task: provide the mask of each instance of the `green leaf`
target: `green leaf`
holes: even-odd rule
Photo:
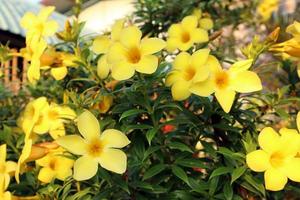
[[[249,175],[245,175],[245,179],[248,183],[262,194],[263,194],[264,197],[265,195],[265,190],[264,186],[260,180],[259,179],[255,179],[255,178]]]
[[[215,177],[211,179],[210,178],[209,187],[209,196],[212,196],[216,191],[218,185],[219,179],[219,177]]]
[[[211,178],[218,176],[232,172],[233,169],[230,167],[220,167],[216,169],[211,173],[211,174],[209,178],[209,179],[213,179]]]
[[[217,153],[221,154],[230,158],[232,158],[236,160],[243,160],[243,162],[245,158],[243,154],[235,152],[232,151],[227,148],[223,147],[220,147]]]
[[[172,149],[177,149],[181,151],[186,151],[192,153],[194,152],[189,148],[191,147],[189,147],[185,144],[178,142],[172,142],[169,144],[167,145]]]
[[[233,196],[233,190],[230,184],[225,184],[223,188],[224,195],[226,200],[232,200]]]
[[[233,170],[233,171],[231,175],[231,184],[244,174],[247,168],[243,166],[244,167],[239,167]]]
[[[164,164],[157,164],[146,171],[143,177],[143,181],[152,177],[158,174],[166,168],[166,165]]]
[[[136,109],[132,109],[127,111],[126,111],[123,113],[122,114],[119,120],[120,121],[125,118],[135,115],[142,113],[143,113],[147,112],[144,110]]]
[[[155,136],[158,130],[157,128],[153,128],[153,129],[148,130],[146,134],[147,142],[148,140],[149,145],[151,145],[151,142],[152,140]]]
[[[200,159],[195,159],[191,158],[189,159],[178,159],[174,162],[177,164],[185,167],[195,168],[193,167],[204,168],[208,168],[208,166],[203,163]]]
[[[188,177],[184,170],[183,169],[179,167],[174,165],[173,167],[172,165],[172,173],[183,181],[189,185]]]

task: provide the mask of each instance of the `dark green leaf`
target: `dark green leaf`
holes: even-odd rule
[[[216,169],[211,173],[211,174],[209,179],[213,179],[211,178],[218,176],[232,172],[233,169],[230,167],[220,167]]]
[[[246,170],[246,167],[239,167],[235,169],[234,169],[231,175],[231,184],[235,181],[241,176],[243,175]]]
[[[164,164],[157,164],[146,171],[143,177],[143,181],[144,180],[148,179],[156,175],[162,171],[166,168],[166,165]]]
[[[183,181],[189,185],[188,177],[184,170],[183,169],[179,167],[174,165],[173,167],[172,165],[172,173]]]
[[[176,149],[182,151],[186,151],[192,153],[194,152],[189,148],[191,147],[189,147],[185,144],[178,142],[171,142],[168,146],[172,149]]]
[[[132,109],[130,110],[129,110],[123,113],[122,114],[119,120],[120,121],[125,118],[129,117],[130,116],[136,115],[141,113],[145,113],[147,111],[143,110],[137,109]]]

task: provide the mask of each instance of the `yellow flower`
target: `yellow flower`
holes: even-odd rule
[[[208,66],[213,65],[216,59],[214,56],[209,55],[210,49],[202,49],[195,52],[191,55],[186,52],[181,52],[175,59],[173,63],[172,71],[168,75],[166,81],[166,86],[172,86],[171,91],[172,89],[172,95],[175,100],[183,100],[188,98],[191,94],[194,86],[197,82],[201,82],[207,79],[209,75],[209,71]]]
[[[103,168],[120,174],[125,172],[127,164],[127,158],[125,153],[117,148],[122,148],[129,144],[130,142],[126,136],[126,135],[119,131],[114,129],[109,129],[100,134],[100,129],[98,121],[93,114],[88,111],[86,111],[78,117],[78,128],[83,138],[77,135],[70,135],[61,137],[57,139],[57,143],[65,149],[74,154],[82,156],[74,162],[74,173],[73,178],[79,181],[89,179],[97,173],[98,167],[98,162]]]
[[[173,51],[177,49],[177,48],[181,50],[181,51],[185,51],[192,47],[194,43],[203,43],[208,41],[209,40],[207,31],[201,28],[197,28],[198,24],[198,20],[196,16],[186,16],[181,22],[181,23],[171,25],[171,26],[168,31],[167,48],[169,51]]]
[[[54,179],[56,178],[63,181],[68,177],[72,175],[72,170],[71,168],[73,167],[74,161],[68,158],[63,155],[64,151],[61,147],[60,149],[55,150],[50,152],[44,157],[36,161],[37,164],[42,167],[39,173],[38,178],[41,182],[45,183],[49,183]]]
[[[146,74],[151,74],[155,72],[157,68],[158,64],[158,58],[153,54],[159,51],[165,47],[165,43],[163,40],[156,38],[145,38],[141,40],[142,32],[135,26],[129,26],[131,27],[124,28],[121,32],[120,41],[113,44],[110,48],[107,54],[107,60],[111,67],[112,77],[117,80],[125,80],[130,78],[134,75],[135,71]]]
[[[201,9],[195,9],[194,8],[193,13],[192,15],[197,17],[197,18],[199,22],[199,27],[206,30],[209,30],[213,28],[213,22],[211,18],[209,17],[204,17],[203,13],[202,13]]]
[[[47,7],[43,7],[39,13],[38,15],[35,15],[31,12],[27,12],[22,18],[20,23],[23,28],[27,30],[26,37],[26,42],[29,46],[30,45],[32,40],[35,39],[39,40],[44,36],[51,36],[57,31],[58,27],[58,23],[52,20],[48,21],[47,22],[48,18],[55,9],[56,8],[52,6]]]
[[[125,22],[125,19],[120,19],[122,20],[117,20],[113,26],[112,27],[111,35],[110,36],[104,35],[98,37],[94,40],[92,48],[93,51],[98,54],[106,54],[111,46],[111,45],[120,40],[121,32],[123,30]],[[110,65],[107,61],[107,57],[106,55],[102,55],[98,61],[97,64],[97,72],[98,76],[102,79],[105,79],[108,75],[111,69]]]
[[[40,117],[40,113],[46,108],[49,106],[46,98],[45,97],[41,97],[37,99],[32,101],[27,104],[23,113],[21,116],[20,124],[22,128],[25,133],[25,140],[27,140],[29,138],[32,131],[35,125],[38,121]]]
[[[15,162],[11,161],[6,161],[6,152],[7,154],[6,148],[6,144],[4,144],[0,146],[0,177],[3,178],[5,187],[6,189],[8,186],[10,181],[10,177],[11,173],[15,171],[17,166],[17,164]]]
[[[252,171],[259,172],[264,172],[265,186],[267,190],[276,191],[282,190],[286,184],[289,178],[293,181],[300,182],[300,158],[295,156],[299,150],[300,142],[300,136],[296,130],[283,128],[279,130],[280,136],[272,128],[268,127],[263,129],[260,133],[258,137],[258,142],[261,149],[252,152],[246,155],[246,160],[247,164]]]
[[[113,102],[113,100],[112,96],[100,96],[100,102],[93,105],[94,110],[95,109],[97,109],[101,112],[99,113],[106,113],[110,108]]]
[[[262,88],[261,80],[256,73],[248,70],[252,64],[252,59],[237,62],[232,65],[228,70],[222,69],[218,61],[215,60],[214,64],[208,66],[211,72],[210,76],[207,80],[198,83],[192,88],[191,92],[197,95],[202,96],[207,96],[213,93],[220,104],[224,111],[228,113],[230,110],[234,101],[236,92],[243,93],[247,93],[261,90]]]
[[[257,11],[260,16],[261,16],[263,21],[265,21],[269,20],[272,14],[272,13],[277,11],[279,7],[279,0],[262,0],[260,4],[258,6]]]
[[[289,25],[286,29],[286,32],[291,34],[292,36],[293,34],[294,39],[295,39],[300,42],[300,23],[298,21],[294,21],[293,24]]]
[[[15,173],[15,178],[18,183],[20,182],[19,177],[19,173],[20,175],[22,165],[24,164],[29,157],[31,152],[32,146],[32,140],[30,139],[26,140],[25,139],[25,143],[18,161],[17,166]]]
[[[3,200],[11,200],[11,198],[12,200],[11,193],[7,191],[6,190],[8,186],[8,184],[6,182],[4,177],[2,176],[0,176],[0,199]]]

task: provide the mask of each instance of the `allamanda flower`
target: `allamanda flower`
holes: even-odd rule
[[[143,33],[135,26],[131,26],[121,30],[120,41],[113,44],[109,49],[107,56],[107,60],[111,67],[112,77],[117,80],[125,80],[130,78],[134,75],[135,71],[146,74],[151,74],[155,72],[157,68],[158,64],[158,60],[157,56],[151,54],[158,52],[165,47],[165,43],[163,40],[156,38],[147,38],[141,39]]]
[[[177,48],[182,51],[185,51],[192,47],[194,43],[203,43],[208,41],[209,40],[208,36],[208,32],[204,29],[196,27],[198,26],[198,18],[195,16],[186,16],[181,22],[181,23],[171,25],[171,26],[168,31],[167,48],[169,51],[173,51],[177,49]]]
[[[0,146],[0,178],[3,178],[4,182],[5,188],[7,188],[10,181],[10,177],[11,173],[15,171],[17,166],[17,164],[15,162],[11,161],[6,161],[6,152],[7,154],[6,148],[6,144],[4,144]]]
[[[97,173],[98,167],[98,162],[103,168],[120,174],[125,172],[127,164],[126,154],[122,151],[118,149],[127,146],[130,142],[126,136],[126,135],[119,131],[114,129],[109,129],[100,134],[100,129],[98,121],[93,114],[88,111],[86,111],[78,117],[78,128],[83,138],[77,135],[70,135],[61,137],[57,139],[57,143],[64,148],[74,154],[82,156],[76,160],[74,164],[74,173],[73,178],[79,181],[89,179]]]
[[[243,93],[247,93],[261,90],[262,88],[261,80],[256,73],[248,70],[252,64],[252,60],[239,61],[235,63],[227,70],[222,68],[217,60],[215,60],[214,64],[209,66],[210,73],[210,77],[206,80],[198,83],[193,87],[191,92],[197,95],[202,96],[208,96],[213,93],[220,104],[224,111],[228,113],[231,108],[235,98],[236,92]]]
[[[40,159],[36,160],[37,165],[41,166],[42,167],[38,175],[38,179],[42,182],[45,183],[49,183],[54,179],[58,179],[63,181],[68,177],[72,175],[72,169],[74,162],[73,160],[68,158],[63,155],[64,151],[61,147],[48,153],[47,155]]]
[[[176,57],[173,63],[172,70],[168,75],[166,81],[166,86],[172,86],[171,91],[172,89],[172,95],[175,100],[183,100],[189,97],[194,89],[194,87],[197,82],[201,82],[207,79],[209,75],[209,66],[214,64],[216,57],[209,55],[210,49],[202,49],[195,52],[191,55],[186,52],[182,52],[178,55]]]
[[[265,186],[267,190],[278,191],[283,189],[287,182],[289,177],[293,181],[300,182],[300,158],[296,156],[300,146],[300,136],[296,130],[283,128],[279,131],[280,135],[271,128],[268,127],[263,129],[260,133],[258,137],[258,142],[261,149],[252,152],[246,155],[246,160],[247,164],[250,169],[256,172],[264,172]]]
[[[0,199],[3,200],[10,200],[12,199],[11,194],[9,191],[6,191],[7,187],[8,187],[8,183],[6,183],[5,178],[2,176],[0,176]]]

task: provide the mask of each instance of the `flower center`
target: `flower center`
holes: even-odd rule
[[[196,73],[196,72],[195,68],[194,68],[190,66],[185,70],[184,77],[184,78],[187,82],[188,81],[192,80]]]
[[[101,141],[98,138],[93,140],[88,144],[88,154],[93,157],[97,157],[100,156],[101,152],[102,154],[103,149],[103,145]]]
[[[283,165],[285,161],[285,157],[279,152],[276,152],[272,154],[270,158],[270,162],[273,167],[276,168],[277,168]]]
[[[181,40],[184,44],[185,43],[189,42],[191,38],[189,33],[187,32],[183,32],[181,35]]]
[[[51,160],[49,164],[49,168],[53,170],[55,170],[56,166],[56,164],[55,160]]]
[[[42,23],[40,23],[36,25],[36,27],[38,30],[39,31],[42,33],[44,29],[44,24]]]
[[[218,72],[215,77],[215,82],[216,86],[220,89],[222,89],[226,88],[229,84],[229,76],[227,72],[225,71],[220,71],[222,72]]]
[[[139,62],[141,58],[141,54],[140,50],[136,47],[133,47],[129,49],[127,53],[127,57],[128,61],[129,62],[134,64]]]

